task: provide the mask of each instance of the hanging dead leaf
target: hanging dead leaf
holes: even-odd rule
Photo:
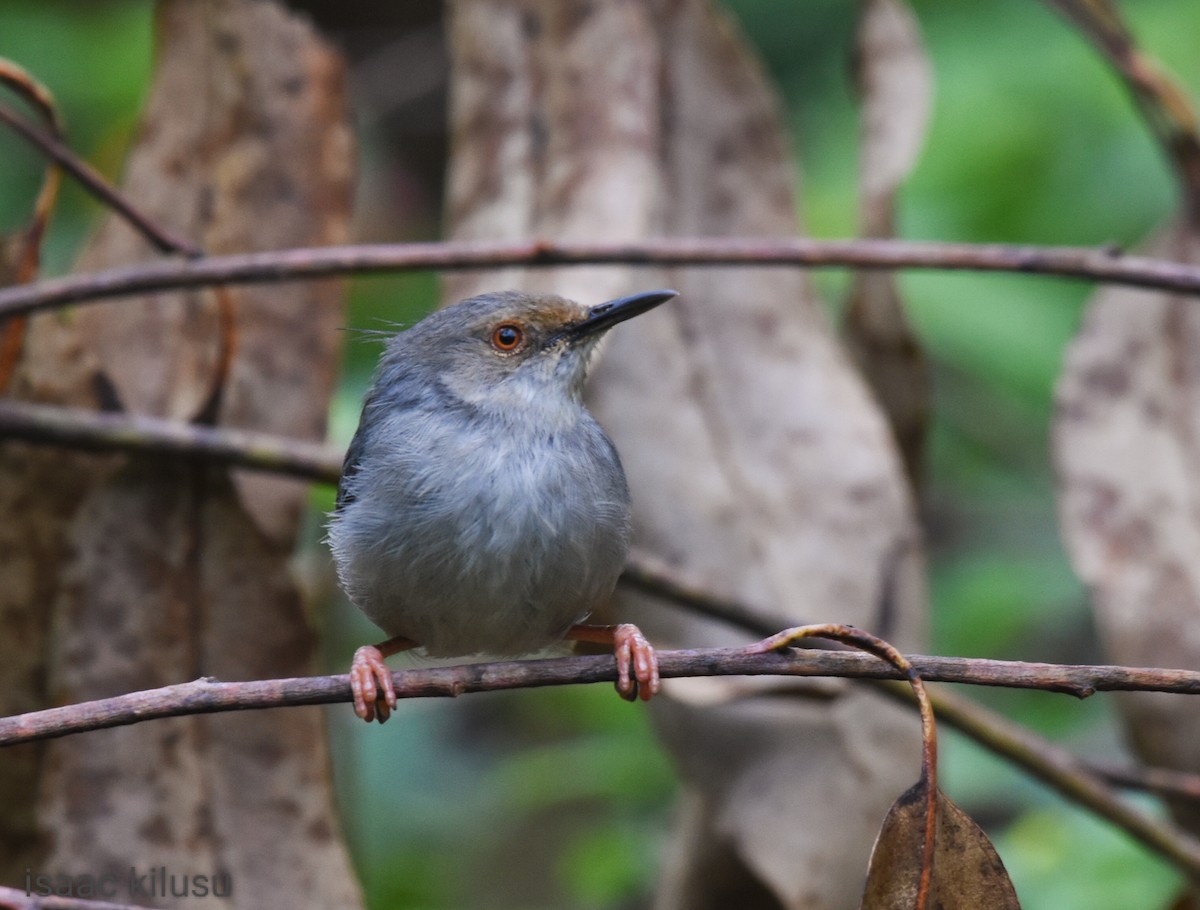
[[[1200,447],[1200,310],[1194,300],[1163,293],[1108,287],[1094,295],[1080,331],[1069,347],[1056,395],[1054,447],[1059,480],[1059,509],[1064,539],[1074,567],[1088,587],[1106,651],[1115,663],[1183,668],[1200,666],[1200,509],[1200,493],[1195,482]],[[1119,699],[1129,733],[1140,756],[1150,764],[1185,771],[1200,772],[1200,716],[1186,700],[1154,693],[1131,693]],[[1178,223],[1149,243],[1148,255],[1200,264],[1200,234]],[[1200,832],[1200,809],[1192,800],[1169,800],[1176,818],[1194,832]]]
[[[939,790],[935,794],[937,819],[932,861],[928,876],[928,890],[922,903],[920,897],[927,813],[928,784],[923,780],[902,794],[888,812],[872,853],[861,910],[1004,910],[1020,910],[1017,895],[999,856],[984,832],[965,812]]]
[[[216,673],[228,679],[311,673],[313,636],[289,567],[294,541],[265,535],[222,470],[149,458],[66,454],[6,445],[0,457],[0,601],[0,699],[35,689],[32,700],[70,702]],[[289,711],[242,718],[193,717],[99,733],[109,744],[73,736],[46,745],[33,772],[18,779],[28,790],[0,828],[0,871],[9,867],[10,820],[26,823],[25,802],[37,801],[36,829],[27,837],[33,867],[128,875],[131,866],[231,872],[240,901],[252,907],[361,906],[361,897],[334,816],[321,714]],[[207,246],[227,250],[249,237],[269,246],[331,241],[344,228],[348,205],[340,59],[306,23],[275,2],[165,0],[156,7],[156,67],[146,117],[128,165],[126,187],[155,217],[188,230],[198,225]],[[23,398],[96,407],[103,396],[147,412],[194,419],[199,407],[222,419],[306,435],[318,434],[336,361],[338,307],[329,287],[231,291],[227,307],[202,293],[32,316],[11,393]],[[120,220],[110,216],[83,258],[89,267],[117,266],[155,254]],[[189,898],[196,907],[229,904],[211,896]]]
[[[923,744],[920,780],[896,801],[887,814],[872,854],[861,910],[1007,910],[1020,906],[1001,860],[983,831],[937,787],[937,735],[934,711],[923,682],[906,658],[891,644],[860,629],[837,624],[823,624],[786,630],[748,647],[747,651],[759,653],[781,649],[809,637],[827,638],[846,643],[888,661],[907,675],[919,708]]]
[[[1200,500],[1194,483],[1200,451],[1200,313],[1193,298],[1112,287],[1099,291],[1088,305],[1083,326],[1069,348],[1057,390],[1053,445],[1060,480],[1059,507],[1064,539],[1079,577],[1089,586],[1101,636],[1115,662],[1172,667],[1195,667],[1200,661],[1200,574],[1195,557],[1200,544]],[[1087,37],[1122,79],[1140,108],[1144,121],[1178,176],[1181,216],[1148,244],[1151,256],[1200,264],[1200,130],[1195,109],[1180,86],[1137,46],[1118,6],[1110,0],[1050,0]],[[1200,771],[1200,720],[1190,706],[1165,695],[1132,692],[1119,700],[1134,748],[1148,764],[1184,771]],[[1194,801],[1176,798],[1167,801],[1177,821],[1194,833],[1200,833],[1200,809]]]
[[[156,24],[160,42],[171,42],[172,54],[159,57],[135,147],[130,151],[121,185],[149,217],[191,238],[211,254],[336,244],[347,238],[353,157],[349,127],[332,116],[345,104],[338,60],[329,54],[306,52],[311,31],[299,18],[280,25],[272,4],[221,2],[161,5]],[[312,440],[321,440],[340,349],[339,283],[323,281],[154,294],[110,308],[82,308],[77,316],[118,404],[135,413],[214,422]],[[240,495],[262,529],[280,542],[292,538],[308,495],[304,483],[234,472]],[[89,244],[79,267],[136,263],[159,255],[152,245],[120,218],[111,217]],[[180,117],[181,98],[208,98]]]
[[[861,133],[859,177],[861,231],[867,236],[890,236],[894,233],[895,195],[917,162],[924,141],[932,108],[933,73],[916,18],[904,0],[866,0],[861,9],[854,52],[855,74],[861,102]]]
[[[927,433],[932,412],[930,367],[926,355],[907,318],[897,279],[893,274],[860,272],[854,277],[847,303],[845,334],[847,348],[888,418],[909,479],[916,489],[920,490]]]
[[[590,384],[590,404],[617,443],[631,483],[637,545],[714,592],[803,618],[821,614],[880,630],[911,648],[921,642],[925,595],[912,501],[886,424],[835,338],[805,277],[795,270],[681,269],[656,276],[647,269],[588,268],[453,276],[447,283],[449,299],[500,286],[543,289],[594,302],[645,287],[677,286],[681,298],[611,338]],[[795,236],[796,180],[776,97],[736,24],[708,0],[652,4],[571,0],[472,0],[451,5],[453,141],[448,204],[451,231],[459,240],[541,236],[616,240],[657,236]],[[844,909],[861,895],[862,868],[878,819],[907,780],[895,754],[919,752],[913,721],[877,696],[838,685],[804,687],[805,696],[678,699],[674,680],[653,717],[686,782],[685,812],[658,900],[660,910],[730,906],[730,890],[754,895],[754,906]],[[746,641],[735,631],[630,593],[615,608],[665,645]]]
[[[896,193],[915,165],[924,140],[932,106],[933,86],[932,71],[915,18],[904,0],[868,0],[861,7],[854,56],[862,112],[859,177],[861,235],[880,239],[895,236]],[[908,322],[896,274],[889,272],[859,272],[855,276],[847,302],[845,333],[847,346],[890,421],[911,481],[919,481],[931,406],[929,369],[924,353]]]

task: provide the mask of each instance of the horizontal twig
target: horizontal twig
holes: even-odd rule
[[[0,745],[9,745],[172,716],[290,706],[347,702],[352,699],[347,675],[239,682],[222,682],[206,679],[0,719]],[[1097,691],[1132,690],[1200,694],[1200,672],[1111,666],[1078,666],[914,655],[906,657],[924,680],[1036,689],[1086,696]],[[614,681],[617,674],[612,656],[582,656],[552,659],[492,662],[397,671],[393,674],[398,698],[449,697],[476,692]],[[747,676],[838,677],[864,679],[903,679],[903,674],[879,658],[852,652],[792,649],[785,653],[749,653],[739,648],[663,651],[659,656],[662,677]]]
[[[1200,774],[1161,767],[1125,767],[1112,764],[1092,764],[1090,768],[1111,784],[1123,788],[1151,792],[1161,796],[1178,798],[1194,801],[1200,801]]]
[[[341,472],[342,452],[326,445],[252,431],[187,423],[120,412],[100,412],[86,409],[60,407],[0,398],[0,440],[13,439],[74,449],[136,453],[155,453],[282,474],[322,483],[336,484]]]
[[[378,273],[414,270],[469,270],[513,266],[542,267],[592,264],[680,266],[767,266],[963,270],[1041,274],[1200,294],[1200,267],[1125,255],[1114,249],[895,241],[879,239],[817,240],[798,238],[663,238],[631,242],[602,243],[529,240],[508,242],[454,242],[326,247],[216,256],[184,261],[161,261],[40,281],[0,291],[0,318],[68,304],[154,291],[221,284],[285,281],[355,273]]]

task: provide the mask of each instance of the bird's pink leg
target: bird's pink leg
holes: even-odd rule
[[[386,721],[397,704],[391,673],[384,662],[386,657],[416,646],[416,642],[401,635],[378,644],[359,647],[355,653],[349,673],[354,700],[355,714],[368,723],[376,719],[382,724]]]
[[[611,645],[617,661],[618,673],[616,688],[621,697],[631,701],[639,697],[643,700],[648,700],[660,691],[660,682],[656,652],[636,625],[626,623],[615,625],[598,625],[578,624],[569,629],[565,637],[569,640]]]

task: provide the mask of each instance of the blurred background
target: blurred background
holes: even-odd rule
[[[477,696],[454,703],[408,703],[385,728],[367,730],[342,709],[329,711],[339,796],[350,843],[372,907],[645,907],[672,811],[674,776],[640,711],[593,687]],[[935,416],[927,452],[924,508],[931,564],[934,653],[1073,662],[1102,662],[1082,589],[1067,564],[1056,526],[1047,428],[1060,358],[1091,288],[1081,283],[1018,276],[912,273],[902,279],[911,318],[934,366]],[[1134,246],[1172,213],[1171,176],[1115,77],[1071,27],[1034,0],[914,0],[937,79],[934,116],[921,162],[902,195],[898,234],[908,239]],[[446,68],[438,2],[314,2],[303,5],[348,56],[360,146],[357,241],[437,239],[445,154]],[[1174,873],[1119,832],[1073,808],[959,737],[944,735],[944,789],[991,832],[1027,910],[1163,906],[1179,883]],[[845,0],[811,0],[801,6],[766,0],[724,0],[762,55],[784,99],[802,172],[803,220],[815,238],[849,237],[855,228],[858,119],[848,62],[856,5]],[[74,148],[115,181],[151,69],[152,3],[142,0],[82,4],[60,0],[6,0],[0,7],[0,54],[23,65],[55,93]],[[1083,754],[1119,763],[1125,755],[1111,700],[981,691],[969,694]],[[328,672],[343,672],[355,647],[377,637],[376,629],[338,599],[320,537],[332,490],[315,489],[310,530],[296,566],[311,582]],[[1142,46],[1200,101],[1200,6],[1192,0],[1129,0],[1122,6]],[[415,320],[438,302],[437,276],[423,274],[352,280],[347,326],[367,329]],[[42,163],[21,141],[0,132],[0,230],[14,230],[27,218]],[[67,180],[44,249],[44,273],[66,272],[100,208]],[[330,440],[348,442],[380,341],[347,331],[343,384],[330,414]],[[817,278],[835,320],[848,276],[828,271]]]

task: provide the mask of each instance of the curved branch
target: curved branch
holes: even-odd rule
[[[463,270],[522,265],[540,267],[594,264],[678,266],[763,266],[965,270],[1041,274],[1200,294],[1200,267],[1125,255],[1110,248],[1045,247],[990,244],[921,243],[890,240],[815,240],[799,238],[664,238],[622,243],[554,242],[533,240],[506,242],[458,242],[344,246],[285,250],[143,264],[36,282],[0,291],[0,318],[69,304],[155,291],[222,284],[272,282],[343,275],[421,270]]]
[[[140,210],[86,161],[82,159],[61,141],[62,127],[48,95],[34,98],[51,127],[53,134],[48,133],[31,124],[4,105],[0,103],[0,120],[74,178],[83,188],[122,217],[161,252],[179,252],[191,256],[200,256],[203,252],[187,239],[158,224]],[[0,81],[17,90],[21,77],[29,78],[21,68],[8,61],[0,61]]]
[[[222,683],[211,678],[0,719],[0,747],[171,716],[277,707],[336,703],[351,701],[348,675]],[[1111,666],[1080,666],[907,655],[912,668],[925,680],[1065,692],[1082,697],[1097,691],[1132,690],[1200,694],[1200,672]],[[398,698],[451,697],[475,692],[613,681],[617,678],[613,656],[583,656],[551,659],[494,662],[396,671],[393,675]],[[833,677],[882,680],[905,679],[905,674],[879,658],[855,652],[793,649],[787,653],[752,653],[743,648],[664,651],[658,657],[663,678],[742,675],[752,676]]]

